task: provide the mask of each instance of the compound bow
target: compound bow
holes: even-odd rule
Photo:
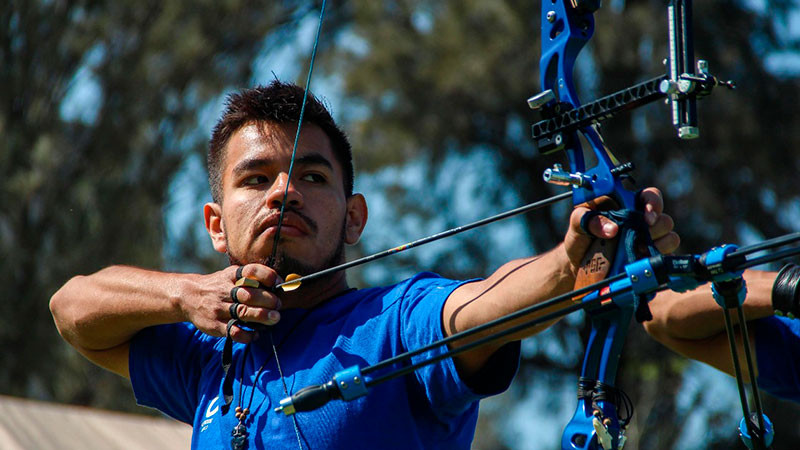
[[[620,224],[617,248],[600,243],[587,258],[576,290],[497,320],[365,368],[355,366],[343,370],[326,383],[305,388],[282,401],[278,410],[288,415],[318,408],[332,399],[351,400],[367,394],[368,388],[411,372],[424,366],[578,310],[586,310],[591,323],[591,331],[578,385],[578,405],[562,436],[562,449],[621,449],[625,441],[625,429],[633,410],[628,397],[614,386],[618,363],[630,320],[635,316],[640,322],[651,318],[646,304],[657,291],[668,288],[681,291],[712,281],[714,295],[725,314],[744,415],[739,428],[743,440],[749,448],[768,449],[772,438],[771,425],[762,412],[754,375],[750,377],[756,412],[750,414],[728,310],[738,310],[740,324],[745,322],[741,307],[745,291],[740,272],[746,267],[767,261],[763,258],[746,258],[756,251],[800,241],[800,235],[789,236],[746,249],[723,245],[704,254],[675,257],[660,256],[651,244],[642,213],[637,209],[635,192],[625,186],[632,164],[620,164],[605,144],[599,132],[599,122],[621,112],[664,98],[672,108],[672,121],[680,139],[698,138],[696,101],[720,85],[733,88],[733,84],[710,75],[706,61],[694,61],[691,0],[671,0],[668,7],[669,33],[668,73],[583,105],[573,84],[573,70],[578,54],[594,33],[594,12],[600,8],[600,0],[542,0],[540,73],[542,92],[527,100],[530,107],[541,111],[543,119],[532,126],[533,137],[542,154],[564,151],[569,159],[569,171],[556,164],[543,175],[547,182],[571,187],[574,205],[609,197],[618,209],[601,213]],[[306,280],[351,267],[567,198],[561,195],[314,274],[292,279],[277,287],[294,290]],[[541,316],[421,362],[386,373],[386,369],[433,349],[564,302],[570,304],[557,312]],[[597,160],[595,167],[586,168],[580,134]],[[649,257],[640,260],[635,249],[643,245],[648,248]],[[775,259],[800,252],[797,247],[778,253]],[[753,369],[748,345],[745,354],[751,376]]]

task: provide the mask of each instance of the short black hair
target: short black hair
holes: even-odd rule
[[[221,203],[222,197],[222,174],[227,144],[232,135],[240,128],[250,123],[267,122],[277,124],[298,123],[305,90],[297,85],[274,80],[267,86],[258,86],[228,95],[225,110],[213,130],[209,145],[207,159],[209,182],[214,202]],[[354,172],[351,147],[347,137],[334,121],[329,111],[310,91],[307,97],[303,121],[318,126],[327,136],[330,141],[334,155],[343,169],[343,183],[346,196],[349,197],[353,194]]]

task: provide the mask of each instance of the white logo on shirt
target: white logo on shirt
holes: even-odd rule
[[[219,397],[217,396],[211,400],[207,408],[205,415],[206,419],[201,423],[201,427],[200,432],[207,431],[208,427],[213,421],[213,416],[218,412],[219,408],[217,404]]]
[[[211,400],[211,401],[208,406],[205,416],[209,418],[216,414],[219,409],[219,406],[215,404],[218,402],[219,398],[218,396]]]

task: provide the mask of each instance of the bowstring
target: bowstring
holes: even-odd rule
[[[289,188],[291,183],[295,159],[304,116],[307,99],[320,37],[324,16],[326,0],[322,0],[318,24],[309,65],[300,113],[298,119],[297,128],[291,155],[289,168],[287,174],[287,179],[281,203],[279,218],[276,231],[273,242],[272,252],[268,262],[269,266],[274,268],[277,252],[288,195]],[[285,392],[288,396],[288,390],[281,366],[278,357],[277,349],[270,329],[268,333],[276,363]],[[297,419],[293,417],[293,425],[299,449],[303,450],[303,446]]]
[[[293,145],[289,168],[287,175],[287,180],[282,199],[277,227],[273,242],[272,252],[268,262],[269,267],[274,267],[283,222],[286,203],[288,196],[289,187],[291,183],[298,144],[301,131],[310,84],[313,72],[314,64],[320,38],[324,15],[326,0],[323,0],[321,6],[317,29],[309,65],[309,70],[307,76],[302,103],[297,125],[296,133]]]

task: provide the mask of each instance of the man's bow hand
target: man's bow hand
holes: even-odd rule
[[[578,205],[573,211],[570,218],[570,225],[564,240],[565,250],[575,273],[576,273],[594,239],[613,239],[618,233],[619,229],[618,225],[605,216],[597,215],[591,218],[586,225],[589,233],[581,227],[581,222],[584,215],[595,208],[587,205]],[[638,203],[642,205],[644,219],[649,228],[650,235],[656,248],[662,253],[670,253],[676,250],[681,241],[677,233],[673,231],[674,223],[671,217],[663,212],[664,203],[662,195],[659,189],[650,186],[639,193]]]

